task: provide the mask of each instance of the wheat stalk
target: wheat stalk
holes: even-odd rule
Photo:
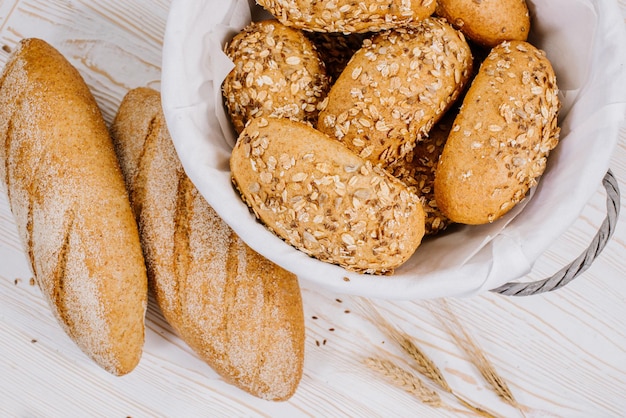
[[[362,311],[372,319],[375,323],[381,327],[390,338],[394,341],[408,354],[416,361],[415,366],[418,372],[427,377],[445,391],[451,393],[452,390],[440,370],[435,364],[412,340],[410,336],[384,319],[380,313],[373,304],[363,300],[363,304],[367,304],[368,306],[361,306]]]
[[[413,342],[413,340],[407,333],[392,325],[389,321],[385,320],[375,306],[365,299],[361,299],[359,307],[363,313],[371,318],[373,322],[383,329],[387,335],[401,347],[414,361],[414,368],[421,374],[427,378],[444,391],[455,397],[460,403],[480,416],[489,417],[495,416],[488,412],[485,408],[474,405],[465,398],[454,391],[447,382],[443,374],[433,361],[429,358],[423,350]]]
[[[384,376],[388,381],[409,393],[416,396],[420,401],[432,407],[442,408],[460,414],[468,414],[468,411],[454,408],[444,403],[437,392],[427,387],[423,381],[418,377],[389,360],[371,357],[364,360],[368,367]],[[474,407],[460,399],[460,402],[469,408],[473,412],[480,416],[493,417],[494,416],[479,408]]]
[[[441,399],[437,392],[427,387],[423,381],[418,377],[402,368],[389,360],[370,357],[365,360],[365,364],[372,369],[379,372],[384,376],[392,383],[400,387],[407,392],[416,396],[421,402],[434,407],[441,407],[443,404]]]
[[[508,404],[518,409],[523,414],[521,406],[517,401],[506,382],[497,372],[492,363],[488,360],[483,351],[462,325],[445,300],[441,299],[440,308],[434,307],[431,302],[431,310],[439,320],[460,347],[466,352],[485,380],[499,397]]]

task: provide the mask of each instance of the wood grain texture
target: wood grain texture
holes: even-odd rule
[[[304,376],[296,395],[284,404],[259,400],[224,382],[220,377],[194,355],[165,322],[153,300],[148,307],[145,353],[136,371],[122,378],[113,377],[89,361],[60,329],[37,288],[28,284],[31,274],[8,206],[4,187],[0,188],[0,416],[121,416],[144,417],[175,416],[257,416],[291,417],[322,416],[344,417],[403,416],[437,417],[458,416],[454,412],[428,407],[362,365],[366,356],[382,354],[404,363],[405,357],[377,326],[365,319],[358,311],[355,298],[334,294],[302,284],[307,329]],[[539,296],[512,298],[489,293],[476,297],[449,301],[451,306],[505,379],[528,417],[622,417],[626,412],[626,242],[625,203],[613,238],[590,269],[563,289]],[[42,36],[62,51],[83,74],[109,123],[125,93],[130,88],[145,85],[159,88],[161,45],[169,1],[98,1],[0,0],[0,46],[13,47],[22,36]],[[412,336],[443,371],[450,385],[459,393],[503,416],[522,416],[500,401],[487,387],[481,376],[423,302],[374,301],[384,316]],[[538,279],[551,275],[585,249],[605,216],[605,192],[599,188],[575,224],[541,257],[529,278]],[[622,191],[626,194],[626,126],[610,163]],[[4,48],[0,50],[0,66],[8,55]],[[617,0],[626,18],[626,1]]]

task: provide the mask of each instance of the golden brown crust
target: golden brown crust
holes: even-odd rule
[[[523,41],[527,39],[530,27],[529,11],[525,0],[438,0],[436,14],[445,18],[466,35],[471,40],[483,46],[493,47],[504,41],[518,40]]]
[[[285,26],[277,21],[252,22],[234,37],[226,47],[225,52],[234,63],[234,67],[223,82],[222,90],[231,120],[236,131],[240,133],[250,118],[273,115],[292,118],[313,124],[317,122],[318,105],[326,95],[329,85],[325,67],[312,43],[301,31]]]
[[[259,0],[258,4],[271,13],[284,24],[300,29],[318,32],[331,32],[354,33],[376,32],[388,29],[413,25],[433,14],[436,6],[436,0],[368,0],[357,2],[350,0],[321,0],[317,1],[305,0]]]
[[[231,156],[231,170],[234,183],[245,201],[263,223],[285,241],[304,252],[323,261],[333,263],[354,271],[370,273],[390,273],[410,257],[419,245],[424,233],[424,215],[422,207],[417,198],[404,184],[385,171],[352,153],[341,144],[307,125],[286,119],[268,118],[257,118],[252,120],[240,136]]]
[[[148,268],[150,286],[166,319],[197,354],[230,382],[258,397],[275,400],[285,400],[294,393],[301,378],[304,354],[304,324],[301,294],[296,276],[277,266],[250,249],[218,216],[184,173],[166,126],[158,92],[140,87],[130,91],[123,100],[113,125],[113,136],[139,225]]]
[[[39,39],[27,39],[22,41],[7,65],[0,81],[0,177],[6,182],[12,208],[38,284],[62,327],[84,352],[109,372],[120,375],[130,372],[140,360],[144,339],[144,318],[147,300],[146,273],[136,225],[109,135],[95,100],[77,70],[54,48]]]
[[[471,52],[462,34],[440,19],[429,18],[424,20],[414,29],[400,29],[381,33],[363,42],[363,47],[356,53],[330,91],[319,115],[317,128],[328,135],[336,138],[352,151],[375,164],[381,164],[386,167],[406,155],[431,128],[456,99],[467,82],[471,72],[472,62]]]
[[[559,132],[557,118],[560,105],[554,72],[544,52],[523,41],[505,42],[493,49],[482,65],[466,95],[441,156],[435,179],[435,197],[439,207],[452,221],[470,224],[480,224],[494,221],[514,207],[536,183],[538,178],[544,171],[548,154],[558,144]]]

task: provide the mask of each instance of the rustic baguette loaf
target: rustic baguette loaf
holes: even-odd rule
[[[42,40],[26,39],[21,42],[6,66],[0,80],[0,177],[6,184],[10,203],[37,282],[56,317],[66,332],[84,352],[109,372],[120,375],[130,372],[137,364],[141,356],[144,339],[144,320],[147,298],[147,278],[137,229],[110,137],[94,98],[78,72],[59,52]]]
[[[296,276],[277,266],[250,249],[216,214],[185,174],[178,158],[163,116],[159,94],[152,89],[141,88],[130,91],[123,101],[113,124],[113,136],[138,222],[147,264],[150,287],[166,319],[190,347],[205,361],[230,382],[256,396],[273,400],[285,400],[294,393],[302,375],[304,343],[304,322],[301,295]]]

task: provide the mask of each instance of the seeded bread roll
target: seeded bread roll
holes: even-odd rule
[[[364,41],[363,46],[354,56],[331,89],[319,115],[317,128],[328,135],[336,138],[352,151],[376,165],[381,164],[386,167],[406,155],[431,128],[457,98],[471,74],[472,62],[471,52],[462,34],[441,19],[428,18],[413,30],[401,29],[384,32]]]
[[[403,182],[420,197],[425,211],[425,234],[434,235],[447,228],[451,221],[439,209],[435,199],[434,186],[435,174],[439,159],[446,142],[456,114],[456,109],[452,109],[429,131],[429,135],[425,137],[404,157],[389,167],[388,171]]]
[[[440,210],[453,221],[468,224],[480,224],[494,221],[506,213],[524,198],[530,188],[536,185],[538,178],[544,171],[548,154],[558,144],[559,134],[557,118],[560,105],[554,71],[544,52],[523,41],[503,42],[493,49],[484,62],[467,93],[441,156],[435,177],[435,197]]]
[[[517,40],[526,41],[530,27],[529,11],[525,0],[437,0],[436,14],[445,18],[466,35],[469,39],[483,46],[493,47],[504,41]]]
[[[108,131],[92,94],[76,69],[53,47],[40,39],[24,39],[5,66],[0,82],[0,176],[6,185],[12,210],[37,283],[61,326],[83,351],[104,369],[116,375],[123,375],[134,369],[141,357],[144,340],[144,318],[147,301],[147,279],[137,228]]]
[[[401,182],[380,168],[376,167],[351,152],[341,144],[307,125],[286,119],[258,118],[252,120],[239,137],[230,160],[233,182],[258,218],[271,230],[288,243],[306,253],[323,261],[336,264],[353,271],[369,273],[390,273],[410,257],[419,245],[424,233],[424,215],[422,206],[416,196]]]
[[[329,85],[325,67],[312,43],[301,31],[285,26],[277,21],[272,20],[251,23],[235,36],[224,50],[235,66],[223,82],[222,89],[228,111],[236,131],[241,132],[249,118],[274,115],[291,118],[314,124],[317,120],[318,105],[326,95]]]
[[[277,266],[250,249],[217,215],[184,173],[166,126],[158,93],[152,89],[140,88],[129,92],[122,102],[112,128],[117,150],[140,228],[141,238],[146,257],[150,287],[166,319],[190,347],[222,376],[243,390],[264,399],[285,400],[295,392],[302,375],[304,351],[304,322],[301,295],[296,276]]]
[[[322,0],[318,1],[304,0],[258,0],[257,3],[267,10],[284,24],[300,29],[318,32],[331,32],[354,33],[377,32],[382,30],[411,25],[428,17],[434,13],[436,5],[436,0],[368,0],[357,2],[350,0]]]

